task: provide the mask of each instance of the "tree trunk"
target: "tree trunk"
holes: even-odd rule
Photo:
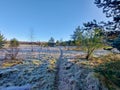
[[[87,54],[86,59],[89,60],[90,56],[90,54]]]
[[[89,49],[86,57],[86,58],[88,61],[90,57],[95,49],[94,47],[93,49],[89,51]]]

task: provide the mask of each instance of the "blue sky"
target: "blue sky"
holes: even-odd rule
[[[0,30],[8,40],[15,37],[16,38],[19,40],[24,41],[30,41],[30,31],[33,30],[33,33],[34,41],[48,41],[50,37],[54,37],[56,41],[57,40],[63,39],[64,40],[69,40],[71,35],[77,26],[81,26],[83,22],[91,21],[91,20],[95,19],[99,21],[106,20],[107,20],[105,16],[102,12],[102,10],[97,8],[94,3],[94,0],[0,0]]]

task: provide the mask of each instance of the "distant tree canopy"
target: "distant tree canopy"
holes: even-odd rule
[[[48,46],[53,47],[55,46],[55,41],[53,37],[52,36],[48,42]]]
[[[78,26],[73,33],[73,35],[71,35],[73,40],[75,41],[79,39],[80,38],[81,38],[80,34],[82,33],[81,30],[80,26]]]
[[[82,36],[81,38],[83,32],[81,28],[79,27],[81,26],[78,26],[73,33],[73,35],[71,35],[72,40],[73,38],[74,44],[75,45],[80,46],[81,40]]]
[[[112,30],[120,30],[120,0],[95,0],[95,4],[96,4],[98,8],[103,8],[103,13],[107,14],[106,15],[106,17],[109,17],[107,18],[112,17],[113,19],[113,20],[111,23],[110,20],[107,24],[106,22],[106,25],[105,25],[107,29]]]
[[[74,46],[75,45],[73,40],[70,40],[66,42],[68,46]]]
[[[15,38],[14,38],[10,40],[10,47],[18,47],[19,45],[19,41]]]
[[[6,40],[5,39],[4,35],[0,33],[0,48],[1,50],[4,46]]]
[[[8,54],[6,54],[5,59],[16,60],[17,58],[17,57],[19,50],[18,45],[19,47],[19,41],[15,38],[11,39],[10,42],[9,49],[5,49],[8,51]]]
[[[67,46],[67,43],[68,42],[64,41],[59,44],[62,46]]]
[[[60,45],[60,41],[58,39],[56,42],[56,46],[59,46]]]

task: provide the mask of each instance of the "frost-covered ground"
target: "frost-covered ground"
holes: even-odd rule
[[[3,68],[1,63],[0,74],[0,90],[25,90],[54,90],[54,84],[56,68],[56,63],[59,57],[59,49],[53,48],[47,49],[49,48],[43,48],[40,52],[35,49],[34,47],[34,52],[30,52],[29,53],[30,49],[21,49],[20,53],[18,54],[21,55],[21,53],[24,57],[25,55],[24,59],[21,64],[16,65],[11,67]],[[24,52],[21,51],[25,50],[24,51]],[[27,55],[29,56],[26,56]],[[33,59],[30,59],[31,58]],[[1,62],[2,64],[2,61]]]
[[[94,75],[92,69],[89,68],[84,66],[79,63],[80,60],[76,61],[76,56],[79,55],[84,55],[85,53],[86,52],[72,51],[67,51],[63,48],[42,48],[36,47],[33,52],[30,52],[31,49],[25,47],[24,49],[23,46],[20,50],[19,57],[21,57],[22,55],[23,60],[20,64],[5,68],[2,68],[2,62],[1,60],[0,75],[0,90],[108,90],[101,86],[101,85],[98,79],[94,77]],[[101,50],[100,55],[105,54],[102,52],[108,53],[110,52],[102,51]],[[96,50],[96,55],[98,55],[100,53],[97,51]]]
[[[43,60],[25,60],[24,59],[23,64],[20,64],[15,66],[2,69],[0,69],[0,88],[2,88],[14,86],[23,86],[28,85],[30,89],[31,90],[53,90],[54,86],[55,71],[56,61],[58,59],[51,57],[53,56],[46,56],[41,59]]]

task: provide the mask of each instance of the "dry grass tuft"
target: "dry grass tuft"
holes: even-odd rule
[[[4,60],[4,62],[2,64],[2,68],[5,68],[14,66],[20,64],[22,64],[22,61],[20,60]]]

